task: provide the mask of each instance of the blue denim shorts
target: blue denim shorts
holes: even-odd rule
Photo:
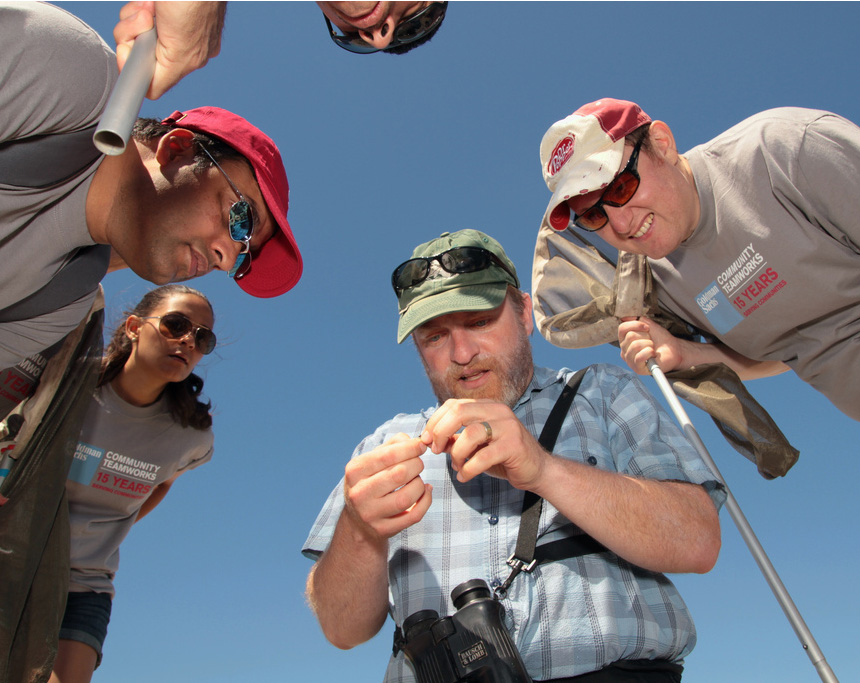
[[[69,592],[66,607],[58,638],[81,642],[93,648],[97,654],[96,668],[102,662],[102,649],[107,633],[107,627],[110,620],[112,601],[110,594],[106,593],[84,592]]]

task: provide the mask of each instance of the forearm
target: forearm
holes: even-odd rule
[[[334,645],[342,649],[348,649],[367,641],[379,631],[385,621],[388,611],[388,540],[370,538],[352,524],[348,514],[342,513],[329,547],[311,571],[308,578],[306,591],[309,604],[315,613],[325,636]]]
[[[151,495],[146,499],[141,507],[135,520],[135,523],[138,522],[151,512],[165,497],[170,487],[157,486]]]
[[[681,341],[682,359],[681,367],[686,368],[706,363],[723,363],[732,369],[743,380],[757,379],[776,375],[788,371],[790,367],[779,361],[760,361],[749,358],[733,350],[721,343],[704,343],[685,341]]]
[[[679,573],[690,572],[703,573],[709,571],[715,563],[720,549],[720,530],[717,510],[703,487],[683,482],[648,480],[602,470],[556,456],[548,458],[538,485],[532,489],[583,530],[628,562],[653,571]]]

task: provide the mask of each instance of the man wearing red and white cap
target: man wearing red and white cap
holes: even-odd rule
[[[827,396],[842,412],[860,421],[860,370],[856,350],[860,334],[860,283],[855,276],[860,262],[860,224],[856,179],[860,170],[860,127],[830,112],[796,108],[772,109],[749,118],[708,142],[680,155],[668,124],[653,120],[632,102],[605,98],[586,105],[548,128],[540,147],[543,176],[553,195],[543,220],[555,230],[592,231],[619,250],[647,257],[661,304],[715,340],[710,344],[677,339],[648,318],[624,322],[618,327],[623,359],[639,374],[646,374],[646,360],[656,358],[664,372],[719,361],[731,366],[743,380],[791,370]]]
[[[127,266],[143,278],[158,284],[191,279],[218,269],[232,274],[241,288],[256,297],[275,297],[293,288],[302,273],[302,260],[287,218],[289,187],[283,163],[274,141],[243,118],[220,108],[206,107],[176,112],[163,122],[140,120],[123,155],[102,158],[92,144],[92,135],[117,76],[116,56],[91,28],[62,9],[39,3],[0,4],[0,38],[4,83],[0,99],[0,251],[4,265],[0,278],[0,368],[6,368],[53,345],[78,325],[88,311],[111,257],[112,268]]]

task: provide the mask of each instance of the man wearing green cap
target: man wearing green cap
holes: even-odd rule
[[[390,613],[397,626],[394,651],[385,678],[386,683],[416,680],[401,648],[409,646],[410,631],[401,631],[405,619],[423,609],[447,616],[456,612],[448,597],[455,586],[478,577],[493,587],[504,609],[504,622],[532,679],[564,681],[589,673],[588,681],[619,681],[634,670],[641,681],[680,681],[683,660],[695,643],[695,628],[680,595],[662,572],[708,572],[715,562],[721,545],[717,510],[725,498],[724,489],[632,372],[612,366],[592,366],[584,370],[572,404],[565,409],[552,453],[542,448],[537,439],[565,386],[577,373],[533,366],[529,338],[532,328],[530,295],[520,291],[515,267],[496,240],[476,230],[461,230],[422,244],[393,272],[392,283],[400,305],[399,342],[411,335],[440,404],[414,415],[398,415],[362,441],[314,525],[302,551],[316,562],[307,582],[308,598],[327,638],[339,648],[350,648],[375,636]],[[524,503],[533,493],[544,500],[537,531],[536,567],[522,563],[518,536]],[[552,557],[545,551],[550,541],[565,549]]]

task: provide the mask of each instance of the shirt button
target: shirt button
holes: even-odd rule
[[[490,583],[491,588],[495,589],[501,586],[501,581],[497,579],[493,579]]]
[[[597,461],[596,457],[592,456],[587,457],[587,462],[591,465],[597,465]]]
[[[490,525],[494,525],[498,523],[498,518],[496,515],[492,515],[488,517],[488,522]]]

